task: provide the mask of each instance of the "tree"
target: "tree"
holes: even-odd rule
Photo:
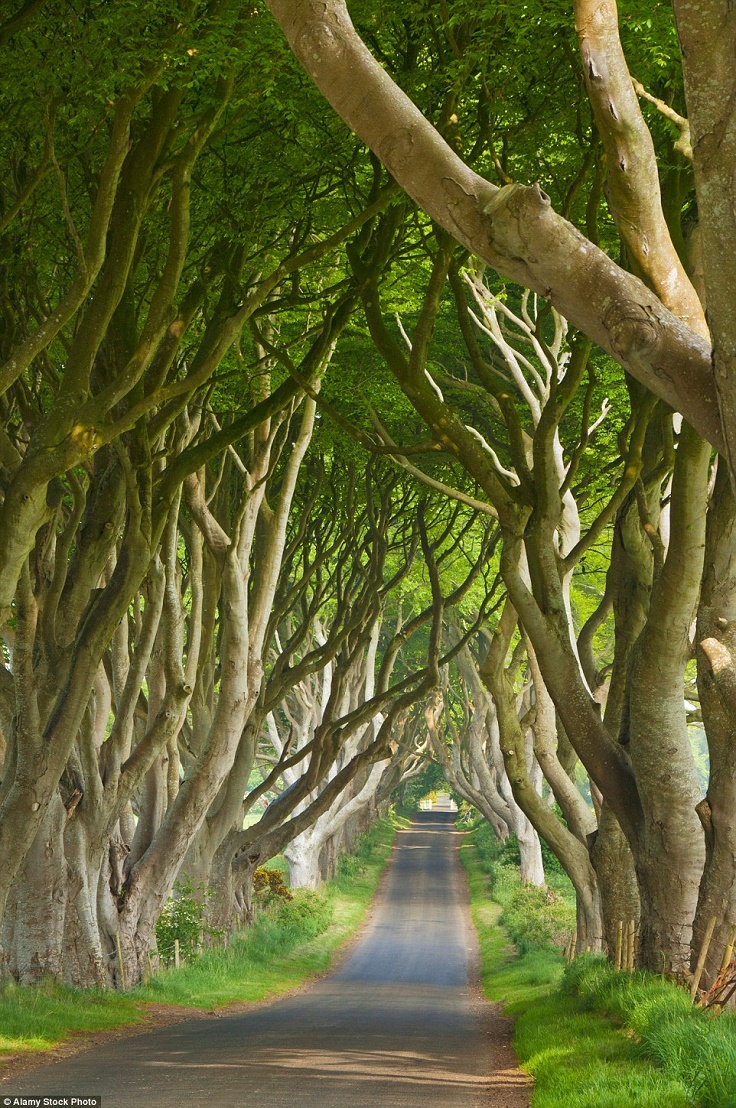
[[[548,197],[537,186],[506,183],[500,189],[470,169],[371,56],[355,32],[344,4],[332,1],[316,9],[305,3],[287,4],[274,0],[268,4],[303,65],[345,121],[369,144],[415,201],[457,240],[500,273],[543,295],[573,324],[615,358],[631,375],[678,410],[728,460],[735,426],[718,415],[714,375],[709,334],[700,300],[678,255],[663,204],[655,148],[625,61],[614,3],[577,3],[576,24],[588,96],[605,157],[607,201],[632,275],[553,211]],[[553,429],[570,400],[569,373],[554,403],[548,402],[535,439],[533,482],[537,497],[523,511],[525,458],[517,455],[520,495],[509,488],[498,462],[490,467],[448,406],[427,388],[422,358],[435,319],[445,272],[439,251],[425,303],[421,348],[402,363],[376,315],[376,276],[363,302],[381,352],[440,443],[458,457],[497,509],[504,530],[503,573],[512,601],[534,646],[544,678],[572,742],[624,828],[635,857],[645,913],[642,926],[643,958],[654,967],[662,948],[674,971],[685,969],[698,880],[702,867],[693,808],[697,797],[686,784],[692,761],[686,741],[682,691],[692,618],[699,598],[710,447],[683,426],[674,457],[673,534],[654,553],[654,589],[644,625],[639,627],[625,694],[627,704],[621,744],[605,737],[578,662],[558,571],[549,557],[560,522],[560,481],[554,474]],[[683,771],[668,778],[680,791],[661,809],[662,792],[648,739],[662,731],[649,715],[656,702],[669,719]],[[680,840],[684,898],[678,906],[669,903],[661,876],[664,842],[656,846],[650,834],[659,826],[656,810],[670,828],[667,849]],[[697,194],[705,198],[711,173],[716,193],[724,187],[718,152],[694,159]],[[715,364],[725,365],[729,356],[728,314],[717,290],[713,338]],[[633,487],[648,417],[642,417],[629,446],[631,469],[611,507],[617,510]],[[698,102],[698,78],[712,91],[701,61],[686,62],[687,95],[704,119],[714,110]],[[665,672],[650,673],[655,641],[661,658],[663,620],[675,621],[683,636],[668,644]],[[724,245],[711,240],[711,254],[703,254],[703,269],[717,275],[723,265]],[[690,7],[677,11],[683,43],[692,45],[694,25]],[[643,92],[684,131],[684,121],[664,101]],[[523,557],[529,564],[531,590],[521,571]]]
[[[133,982],[145,971],[156,917],[178,872],[210,885],[207,910],[226,927],[244,908],[254,865],[286,847],[312,883],[349,815],[423,764],[429,745],[457,789],[484,810],[500,834],[515,825],[534,875],[539,832],[569,869],[579,897],[579,947],[612,944],[618,919],[639,919],[641,963],[681,973],[716,915],[707,973],[716,970],[734,915],[733,499],[724,458],[731,457],[728,376],[714,378],[702,303],[707,302],[719,372],[730,365],[728,242],[718,241],[730,140],[700,91],[730,80],[719,39],[711,74],[688,5],[677,5],[695,144],[690,143],[675,29],[666,9],[577,0],[574,25],[563,5],[408,1],[400,11],[377,0],[350,3],[364,46],[337,0],[270,4],[309,71],[374,152],[365,151],[300,72],[274,23],[259,6],[199,0],[180,9],[120,1],[79,11],[50,0],[23,6],[0,27],[9,77],[0,93],[5,131],[0,207],[4,321],[0,336],[0,622],[5,652],[0,674],[0,900],[9,895],[2,933],[5,961],[25,981],[47,971],[82,983]],[[700,705],[711,756],[707,797],[702,797],[689,744],[684,688]],[[254,827],[243,823],[266,793],[272,801]],[[41,8],[60,30],[52,43],[37,18]],[[35,95],[35,73],[45,73],[48,95]]]
[[[0,226],[6,269],[2,342],[2,486],[0,554],[0,609],[7,652],[2,672],[4,760],[0,799],[0,917],[12,896],[3,946],[18,973],[60,972],[62,947],[81,953],[68,975],[90,984],[108,979],[108,944],[127,916],[135,932],[133,887],[169,806],[186,810],[165,866],[158,857],[150,913],[176,859],[225,776],[243,705],[237,681],[222,682],[213,727],[198,734],[201,761],[180,791],[178,741],[196,685],[202,597],[206,592],[207,620],[219,605],[243,612],[262,482],[284,445],[278,438],[302,404],[312,421],[314,403],[283,370],[272,383],[257,352],[249,363],[246,326],[259,313],[261,328],[292,295],[291,356],[314,387],[351,308],[344,288],[321,295],[299,269],[329,253],[341,239],[323,235],[325,223],[344,216],[347,235],[362,226],[366,184],[369,207],[386,203],[344,148],[356,185],[337,200],[324,181],[324,135],[309,166],[301,160],[300,194],[310,198],[308,219],[299,203],[284,209],[272,166],[279,136],[257,127],[262,69],[249,55],[249,15],[236,4],[192,4],[178,14],[157,3],[141,10],[125,3],[77,13],[55,3],[43,15],[57,20],[60,34],[52,40],[32,10],[5,25],[6,77],[1,96],[8,121]],[[214,529],[197,495],[204,466],[250,437],[255,487],[242,529],[239,553],[230,548],[234,532]],[[242,376],[237,409],[218,426],[209,412],[216,374]],[[233,621],[220,627],[219,660],[247,675],[248,645]],[[256,212],[236,217],[211,184],[224,169],[232,185],[258,200]],[[59,874],[62,829],[76,890],[66,912]],[[266,572],[260,611],[253,623],[255,640],[267,623],[274,584]],[[57,877],[44,879],[45,842],[55,840]],[[257,139],[235,160],[229,150],[233,132]],[[208,591],[195,579],[203,562],[218,567]],[[192,598],[185,671],[183,602]],[[36,96],[33,73],[47,75],[44,98]],[[189,572],[185,586],[178,553],[184,542]],[[216,395],[231,412],[235,405],[220,382]],[[112,37],[124,44],[113,58],[106,45]],[[124,873],[120,854],[132,846]],[[262,200],[276,184],[271,208]]]
[[[301,63],[341,117],[365,141],[414,200],[463,245],[502,274],[550,299],[561,315],[594,340],[637,379],[687,417],[707,440],[721,450],[732,434],[721,424],[703,310],[675,253],[661,207],[655,159],[620,49],[614,3],[590,5],[597,11],[595,45],[599,37],[610,56],[610,72],[589,55],[597,103],[613,104],[598,114],[610,166],[612,149],[620,147],[620,161],[626,165],[625,192],[632,188],[637,220],[627,218],[614,191],[608,199],[652,292],[552,210],[549,199],[537,185],[510,184],[499,188],[470,170],[370,54],[354,30],[344,0],[331,0],[317,11],[305,0],[269,0],[268,5]],[[627,173],[635,135],[642,144],[641,165],[636,174]],[[585,3],[577,8],[584,51],[589,50]],[[651,222],[652,234],[641,225],[645,215]]]

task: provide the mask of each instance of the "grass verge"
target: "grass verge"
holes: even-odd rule
[[[397,827],[408,825],[406,819],[381,820],[359,843],[355,854],[342,857],[336,878],[316,894],[297,894],[295,899],[273,913],[263,912],[254,926],[233,938],[228,949],[212,948],[177,970],[166,970],[146,985],[125,994],[72,989],[50,981],[28,989],[7,981],[0,988],[0,1056],[31,1054],[52,1049],[74,1034],[107,1031],[144,1020],[146,1002],[211,1009],[235,1002],[253,1002],[281,995],[303,983],[307,978],[328,969],[337,951],[357,930],[364,918],[388,858]]]
[[[563,959],[552,946],[531,947],[519,955],[499,923],[505,904],[518,909],[513,882],[506,872],[494,883],[493,894],[501,903],[490,900],[489,864],[474,841],[476,833],[471,833],[459,850],[468,875],[473,919],[478,933],[481,951],[483,992],[491,999],[502,1002],[505,1011],[516,1019],[514,1045],[522,1067],[535,1078],[532,1108],[686,1108],[699,1104],[679,1078],[657,1069],[644,1054],[643,1046],[634,1031],[621,1026],[612,1009],[609,1016],[593,1009],[591,998],[561,987],[565,970]]]
[[[587,956],[575,960],[566,972],[563,981],[563,991],[587,1009],[605,1013],[635,1034],[643,1054],[657,1062],[665,1073],[682,1085],[692,1103],[702,1108],[736,1108],[736,1018],[729,1011],[716,1017],[694,1007],[685,991],[652,974],[637,973],[629,975],[618,972],[603,958]]]

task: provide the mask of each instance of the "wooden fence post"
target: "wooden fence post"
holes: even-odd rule
[[[708,922],[701,947],[690,991],[691,1001],[695,999],[702,975],[708,951],[715,927],[718,918],[714,916]]]
[[[635,920],[632,919],[627,921],[626,940],[626,962],[625,967],[628,973],[632,973],[634,969],[635,959]]]
[[[126,991],[126,984],[125,973],[120,934],[119,929],[115,934],[115,938],[120,985],[122,991]]]
[[[723,972],[729,965],[733,956],[734,946],[736,942],[736,926],[732,926],[729,932],[728,938],[721,966],[721,972]]]

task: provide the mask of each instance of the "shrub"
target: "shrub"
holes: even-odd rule
[[[290,900],[281,903],[276,914],[276,921],[284,930],[293,931],[305,939],[315,937],[327,929],[332,919],[332,908],[325,895],[320,891],[297,890]]]
[[[338,860],[336,870],[336,875],[341,878],[351,878],[360,875],[366,868],[365,862],[355,854],[349,853],[342,853]]]
[[[502,846],[491,826],[484,820],[473,833],[473,842],[478,852],[483,869],[487,872],[492,872],[494,864],[498,862],[500,858]]]
[[[156,925],[156,939],[159,956],[168,964],[175,958],[175,940],[179,940],[179,948],[182,958],[190,958],[195,954],[200,943],[200,937],[204,934],[212,936],[219,935],[219,932],[205,925],[203,917],[205,903],[210,895],[208,891],[200,888],[201,900],[195,895],[195,891],[190,881],[176,881],[174,888],[174,894],[166,903]]]
[[[576,922],[574,906],[551,890],[529,885],[519,886],[504,905],[501,921],[522,954],[537,949],[564,948],[575,932]]]
[[[513,834],[509,834],[506,839],[499,843],[499,852],[498,859],[501,864],[519,867],[521,863],[521,855],[517,837]]]
[[[265,906],[279,900],[290,900],[294,898],[284,879],[284,875],[281,870],[274,868],[260,867],[255,870],[253,878],[253,893]]]
[[[358,858],[364,863],[368,863],[373,857],[375,850],[380,838],[380,827],[376,825],[368,831],[356,837],[351,854]]]
[[[372,858],[378,839],[378,828],[374,828],[357,836],[350,851],[341,853],[337,863],[336,876],[343,878],[351,878],[359,876],[365,872]]]

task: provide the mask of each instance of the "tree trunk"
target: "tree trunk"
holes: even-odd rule
[[[638,931],[641,910],[635,869],[630,847],[609,805],[604,802],[601,809],[598,828],[591,847],[591,860],[597,874],[600,892],[604,939],[609,957],[612,961],[615,955],[618,923],[633,920]]]
[[[578,920],[577,950],[601,951],[603,935],[600,899],[596,874],[590,860],[588,849],[554,814],[532,786],[527,767],[525,743],[521,724],[518,718],[514,690],[504,667],[505,657],[516,623],[516,613],[508,601],[487,659],[482,668],[482,673],[496,705],[503,756],[507,774],[517,802],[558,859],[571,880],[576,892]]]
[[[324,844],[324,839],[307,831],[293,840],[283,852],[289,865],[289,879],[291,888],[298,888],[317,889],[322,882],[320,867],[320,858]]]
[[[21,985],[32,985],[47,977],[61,981],[63,977],[63,955],[64,921],[67,897],[67,887],[63,846],[64,829],[67,813],[57,791],[51,798],[40,827],[20,869],[14,895],[15,925],[13,929],[13,948],[7,952],[11,971]]]
[[[103,950],[98,919],[98,898],[103,849],[91,842],[83,821],[78,813],[68,823],[64,837],[64,848],[68,884],[64,931],[64,975],[66,982],[80,988],[107,987],[111,980],[110,950]]]
[[[522,884],[528,884],[543,888],[546,882],[540,840],[539,836],[527,817],[520,811],[520,818],[515,829],[520,855],[520,879]]]
[[[736,127],[734,123],[734,106],[736,102],[736,74],[734,63],[736,48],[736,12],[730,0],[675,0],[674,7],[682,54],[684,83],[691,137],[699,226],[702,243],[708,321],[713,337],[715,381],[725,438],[725,453],[730,467],[732,487],[736,486],[736,322],[734,310],[736,295],[736,274],[733,261],[736,244],[736,207],[734,203],[734,164],[736,160]]]
[[[697,626],[698,686],[710,757],[710,772],[707,796],[697,807],[705,832],[706,857],[693,930],[692,963],[694,968],[709,921],[715,916],[716,923],[705,966],[703,986],[710,984],[720,967],[731,927],[736,924],[736,557],[736,503],[725,466],[719,464],[714,493],[709,509],[707,528],[705,568]]]

